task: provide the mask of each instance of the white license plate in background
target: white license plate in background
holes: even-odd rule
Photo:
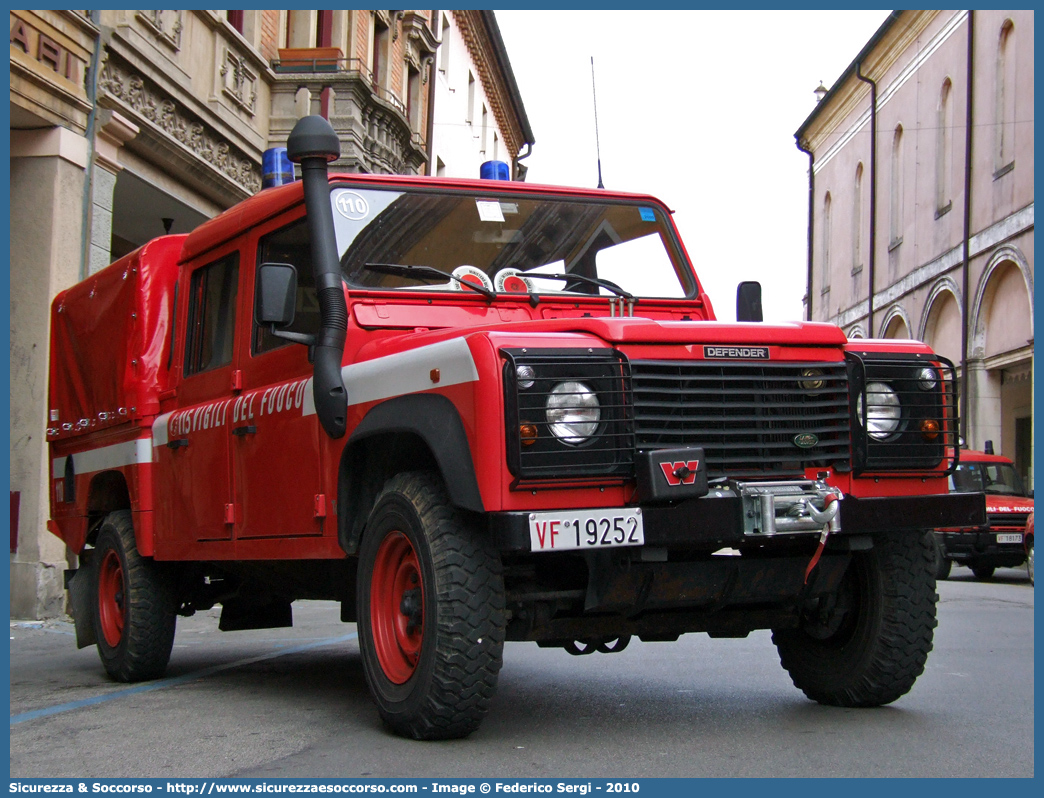
[[[532,552],[544,552],[644,545],[643,521],[640,508],[613,508],[531,513],[528,518]]]
[[[998,533],[996,536],[996,543],[1023,543],[1023,535],[1020,533]]]

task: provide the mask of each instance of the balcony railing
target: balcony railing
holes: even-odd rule
[[[393,106],[405,116],[408,112],[402,99],[389,90],[378,85],[376,78],[366,63],[362,59],[342,57],[340,48],[325,48],[280,49],[279,58],[271,60],[272,69],[278,74],[327,74],[332,73],[356,78],[366,83],[373,93],[382,100]]]

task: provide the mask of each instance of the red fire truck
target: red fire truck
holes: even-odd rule
[[[578,654],[621,651],[630,639],[671,642],[688,631],[736,637],[770,628],[783,665],[808,698],[831,705],[872,706],[894,701],[912,687],[932,646],[936,598],[931,528],[985,524],[982,494],[947,494],[947,477],[957,465],[954,367],[918,342],[848,341],[838,328],[820,323],[764,324],[757,284],[740,285],[737,323],[718,322],[665,205],[651,196],[495,181],[327,174],[339,144],[328,122],[306,116],[287,141],[303,180],[262,191],[185,235],[160,237],[58,296],[53,303],[49,412],[51,528],[80,559],[67,576],[79,647],[96,644],[107,673],[123,682],[159,677],[170,659],[176,616],[221,605],[220,630],[291,626],[294,600],[338,600],[343,621],[356,623],[363,667],[381,718],[399,734],[426,739],[464,736],[477,728],[494,695],[505,641],[528,641]]]
[[[975,577],[981,580],[991,579],[997,567],[1016,567],[1025,563],[1032,582],[1032,529],[1027,529],[1027,522],[1034,510],[1034,501],[1010,459],[993,453],[991,445],[986,452],[961,449],[959,466],[949,477],[950,491],[960,493],[985,493],[988,529],[947,529],[935,531],[938,550],[937,579],[947,579],[953,562],[970,567]]]

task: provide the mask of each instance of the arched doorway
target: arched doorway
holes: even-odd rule
[[[908,339],[913,337],[905,320],[899,313],[894,313],[887,321],[885,325],[882,337],[888,339]]]
[[[937,353],[948,359],[959,368],[961,362],[962,332],[960,307],[956,297],[949,289],[943,289],[934,295],[928,310],[924,327],[923,340]]]
[[[1030,489],[1033,483],[1032,462],[1033,448],[1032,377],[1033,327],[1032,279],[1022,252],[1006,247],[994,254],[983,273],[973,306],[971,336],[969,351],[969,374],[975,378],[971,384],[971,408],[975,442],[992,440],[996,451],[1012,459]]]

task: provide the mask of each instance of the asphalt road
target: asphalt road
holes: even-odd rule
[[[135,687],[108,682],[93,647],[77,651],[71,623],[11,623],[11,689],[10,772],[12,777],[563,777],[584,778],[781,776],[1033,777],[1034,593],[1022,569],[999,569],[993,583],[976,583],[967,568],[955,567],[950,580],[940,584],[939,626],[926,671],[909,694],[888,707],[861,711],[823,707],[806,700],[781,668],[767,631],[737,641],[686,634],[676,644],[633,642],[622,654],[579,657],[529,644],[508,643],[495,704],[480,730],[464,741],[418,743],[397,738],[383,729],[365,687],[353,625],[340,623],[334,603],[297,603],[294,629],[220,633],[216,610],[181,620],[167,678]]]

